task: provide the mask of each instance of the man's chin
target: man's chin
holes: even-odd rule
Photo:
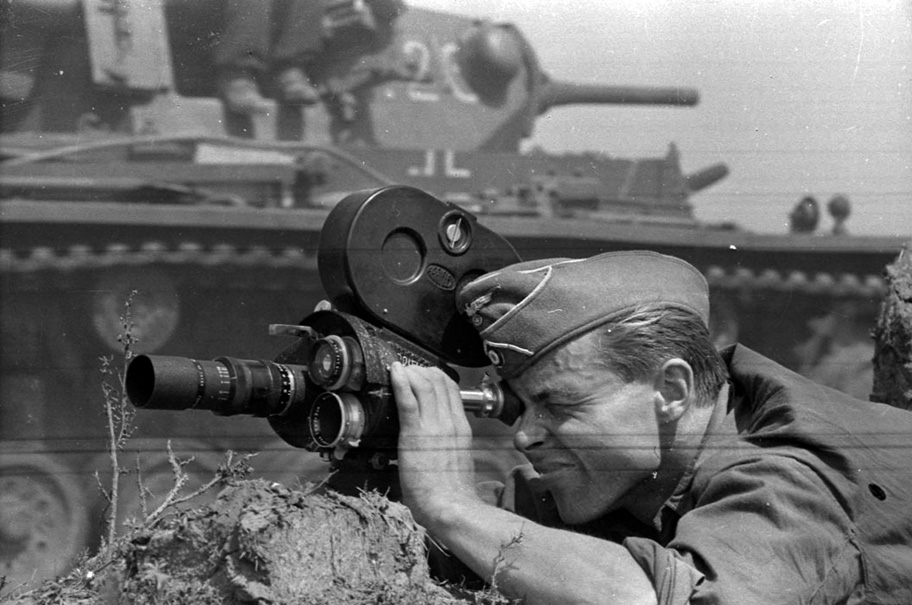
[[[608,510],[609,506],[601,506],[589,505],[576,499],[571,496],[565,498],[553,493],[558,513],[563,523],[570,525],[580,525],[594,520],[600,517]]]

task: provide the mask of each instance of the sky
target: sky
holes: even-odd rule
[[[725,161],[731,172],[725,180],[691,198],[698,218],[712,222],[733,221],[758,232],[785,233],[788,228],[788,213],[801,197],[812,194],[824,207],[834,194],[845,194],[853,203],[847,229],[854,234],[912,236],[912,2],[908,0],[699,0],[679,1],[639,0],[408,0],[408,4],[515,23],[534,46],[544,69],[555,79],[621,85],[696,87],[702,96],[697,108],[593,106],[555,108],[540,120],[530,143],[554,152],[593,150],[620,157],[662,157],[671,141],[677,144],[685,173]],[[833,221],[825,214],[820,230],[830,229]]]

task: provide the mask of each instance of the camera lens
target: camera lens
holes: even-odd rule
[[[360,401],[351,393],[342,393],[324,392],[316,398],[311,409],[309,419],[312,438],[320,448],[333,448],[340,445],[350,447],[357,447],[361,439],[365,426],[365,419],[364,410]]]
[[[319,340],[315,344],[310,362],[308,366],[313,380],[319,385],[330,389],[343,378],[346,369],[348,357],[347,349],[340,337],[332,335]]]
[[[359,381],[363,373],[363,357],[359,346],[353,338],[334,335],[329,335],[315,342],[308,365],[308,369],[312,380],[318,385],[328,390],[336,390],[344,387],[354,391],[360,386]]]
[[[207,362],[181,357],[140,355],[132,360],[128,367],[125,379],[128,398],[136,406],[141,408],[178,410],[191,409],[209,410],[220,415],[246,414],[262,417],[285,413],[293,406],[303,404],[307,398],[307,384],[304,367],[261,360],[245,360],[222,357]]]

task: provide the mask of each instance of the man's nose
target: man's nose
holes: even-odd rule
[[[538,413],[527,408],[522,415],[514,433],[514,447],[519,451],[524,453],[540,447],[544,442],[544,430]]]

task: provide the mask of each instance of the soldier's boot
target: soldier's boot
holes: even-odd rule
[[[230,111],[242,114],[258,114],[267,113],[272,107],[269,101],[262,97],[254,79],[247,75],[233,75],[224,77],[220,81],[219,89],[222,100]]]
[[[277,81],[279,88],[282,102],[292,105],[312,105],[319,102],[319,93],[302,70],[298,68],[294,67],[282,71],[278,76]]]

